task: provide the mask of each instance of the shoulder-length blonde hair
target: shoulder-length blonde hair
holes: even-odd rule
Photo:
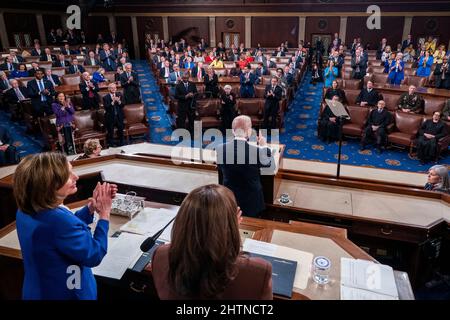
[[[193,190],[185,199],[180,208],[173,227],[169,256],[169,282],[177,293],[185,297],[215,298],[223,292],[228,284],[237,274],[237,267],[236,262],[240,252],[240,238],[237,215],[237,204],[233,193],[225,187],[218,185],[206,185]]]
[[[18,208],[23,212],[31,215],[43,210],[55,208],[58,204],[57,190],[64,186],[69,178],[70,174],[67,158],[64,154],[55,152],[46,152],[27,156],[20,162],[13,176],[13,191]]]

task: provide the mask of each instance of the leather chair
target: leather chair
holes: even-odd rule
[[[373,73],[375,73],[380,74],[384,72],[384,66],[374,65],[368,68],[368,72]]]
[[[403,80],[403,84],[408,85],[413,85],[417,87],[417,88],[426,86],[425,85],[426,79],[426,77],[412,76],[413,75],[407,76],[405,74],[405,79]]]
[[[74,85],[78,86],[79,85],[81,81],[80,76],[79,74],[69,74],[61,77],[62,83],[64,85]]]
[[[360,90],[361,88],[362,83],[361,80],[355,79],[346,79],[348,80],[343,80],[343,88],[347,89],[356,90]],[[342,79],[337,79],[340,80]],[[338,82],[339,84],[339,81]]]
[[[246,115],[250,117],[252,121],[252,125],[256,127],[260,127],[263,122],[264,108],[264,99],[248,98],[250,99],[238,99],[238,113],[241,115]]]
[[[105,79],[107,79],[107,81],[111,83],[115,82],[115,73],[117,72],[113,71],[108,71],[104,73],[104,74]]]
[[[75,126],[76,128],[74,133],[75,139],[75,143],[77,151],[81,151],[81,148],[85,141],[89,139],[98,139],[105,144],[106,138],[106,133],[100,131],[100,128],[98,124],[97,113],[96,111],[84,110],[86,111],[79,111],[75,112],[74,117]]]
[[[397,111],[398,107],[399,95],[397,94],[387,93],[383,93],[383,100],[384,100],[386,104],[386,108],[390,111],[393,112]]]
[[[53,68],[52,67],[52,62],[43,61],[39,61],[41,62],[38,62],[40,68],[46,69],[45,70]]]
[[[148,132],[148,120],[145,113],[145,109],[143,104],[130,104],[123,107],[124,116],[125,120],[124,135],[129,141],[132,136],[145,136]]]
[[[19,81],[21,85],[26,87],[28,82],[36,78],[34,77],[24,77],[16,79]]]
[[[83,104],[83,99],[81,94],[71,95],[70,99],[76,111],[77,110],[82,110]]]
[[[425,97],[424,100],[424,111],[425,115],[430,116],[432,116],[434,112],[438,111],[441,112],[443,108],[445,103],[445,99],[441,98]]]
[[[348,106],[347,109],[351,118],[351,120],[343,124],[342,129],[342,133],[346,136],[350,136],[361,137],[363,132],[364,128],[369,112],[369,108],[365,108],[357,106]]]
[[[447,135],[439,140],[437,143],[436,153],[435,157],[435,161],[437,162],[442,154],[448,151],[448,149],[450,145],[450,122],[446,121],[445,122],[447,131]],[[421,125],[427,120],[432,118],[430,117],[424,117],[422,122]],[[416,147],[417,143],[417,140],[414,140],[413,145],[412,147]]]
[[[44,142],[44,147],[46,150],[55,151],[57,150],[58,135],[56,127],[56,119],[54,115],[46,117],[39,117],[38,120],[40,129]]]
[[[405,77],[414,76],[415,76],[416,72],[416,69],[408,68],[405,67],[404,69],[404,73]]]
[[[372,73],[371,80],[372,82],[378,84],[383,84],[387,83],[388,78],[388,74],[382,73],[383,74],[378,74],[374,73],[373,75]]]
[[[66,73],[66,68],[62,67],[55,67],[50,70],[52,70],[52,74],[57,75],[59,77],[61,77],[65,75]]]
[[[356,100],[359,95],[360,91],[361,90],[347,90],[346,88],[345,92],[347,100],[349,106],[356,106],[360,107],[356,104]]]
[[[277,68],[269,68],[269,72],[271,77],[276,76],[277,74]]]
[[[388,142],[394,145],[398,145],[409,148],[409,152],[411,153],[414,142],[423,120],[423,117],[419,115],[406,113],[402,112],[396,112],[394,118],[395,122],[394,131],[388,134]]]
[[[85,71],[90,73],[91,75],[95,72],[101,67],[99,66],[84,66]]]
[[[265,87],[264,85],[255,85],[255,97],[257,98],[264,99]]]
[[[202,99],[206,98],[205,93],[205,85],[203,84],[196,84],[196,86],[198,94],[198,99]]]
[[[265,85],[270,84],[271,82],[271,78],[274,76],[270,75],[264,75],[260,78],[262,78],[262,84]],[[270,70],[272,70],[271,68]]]
[[[198,118],[196,118],[202,122],[202,128],[219,128],[221,124],[220,120],[219,120],[218,116],[220,109],[220,103],[219,99],[204,99],[197,101],[197,110]]]

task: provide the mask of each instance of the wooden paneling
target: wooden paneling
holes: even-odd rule
[[[240,33],[240,42],[245,43],[245,17],[216,17],[216,43],[223,40],[222,36],[224,32]]]
[[[107,16],[88,16],[87,19],[87,27],[85,33],[87,38],[89,42],[94,42],[97,38],[98,34],[102,34],[103,38],[105,39],[110,33],[109,23],[108,18]]]
[[[125,39],[128,45],[128,49],[131,57],[134,58],[134,45],[132,31],[131,21],[131,17],[116,17],[116,25],[117,35],[119,39],[120,42],[122,42],[122,39]]]
[[[298,41],[298,17],[252,17],[252,47],[256,47],[258,43],[263,47],[276,47],[287,40],[291,47],[297,45]]]
[[[44,27],[46,35],[49,34],[51,29],[55,29],[55,30],[62,27],[61,24],[61,16],[52,14],[44,14],[43,17]]]
[[[346,43],[351,44],[354,38],[361,37],[362,43],[364,45],[370,44],[370,49],[376,49],[382,38],[386,37],[389,45],[390,45],[395,49],[398,43],[401,43],[404,23],[404,17],[388,17],[381,15],[381,29],[369,30],[366,25],[367,19],[366,17],[348,17],[347,26]]]
[[[31,34],[31,39],[40,39],[38,31],[36,18],[34,14],[8,13],[4,13],[4,18],[7,32],[9,38],[10,46],[14,46],[15,44],[13,33],[27,33]]]
[[[146,57],[145,46],[145,33],[155,34],[155,33],[159,34],[160,39],[164,38],[163,31],[162,17],[137,17],[137,25],[139,42],[140,54],[141,58]]]
[[[340,25],[340,17],[307,17],[305,27],[305,42],[312,42],[312,34],[328,34],[333,36],[335,32],[339,33]]]
[[[195,44],[200,41],[201,37],[205,39],[206,43],[209,43],[209,17],[169,17],[168,22],[169,36],[175,41],[182,37],[190,44]]]
[[[411,33],[415,42],[420,37],[428,36],[431,35],[439,38],[438,44],[444,44],[447,49],[449,43],[450,37],[450,17],[413,17],[411,29]]]

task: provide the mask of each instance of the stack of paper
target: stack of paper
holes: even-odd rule
[[[131,220],[119,229],[123,232],[128,232],[143,235],[150,236],[156,234],[160,230],[166,226],[176,215],[177,211],[173,210],[163,209],[146,208],[142,211]],[[161,240],[170,242],[173,221],[165,230],[162,234],[159,239]]]
[[[398,292],[394,276],[393,269],[389,266],[375,263],[365,260],[357,259],[341,258],[341,300],[398,300]]]
[[[108,250],[100,265],[92,269],[93,273],[96,275],[116,279],[121,279],[126,270],[133,267],[138,259],[140,258],[142,253],[140,249],[140,245],[146,238],[145,236],[127,233],[122,233],[117,237],[108,237]]]
[[[301,290],[306,289],[310,272],[310,268],[312,263],[313,257],[312,253],[302,251],[294,249],[265,242],[258,241],[251,239],[247,238],[243,245],[243,251],[289,260],[297,262],[297,267],[294,280],[294,287]]]

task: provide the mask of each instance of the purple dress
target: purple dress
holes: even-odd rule
[[[57,126],[61,126],[70,125],[73,121],[73,115],[75,111],[73,106],[71,103],[69,108],[65,108],[64,110],[61,109],[62,105],[57,102],[56,102],[52,104],[52,109],[56,117],[56,124]]]

